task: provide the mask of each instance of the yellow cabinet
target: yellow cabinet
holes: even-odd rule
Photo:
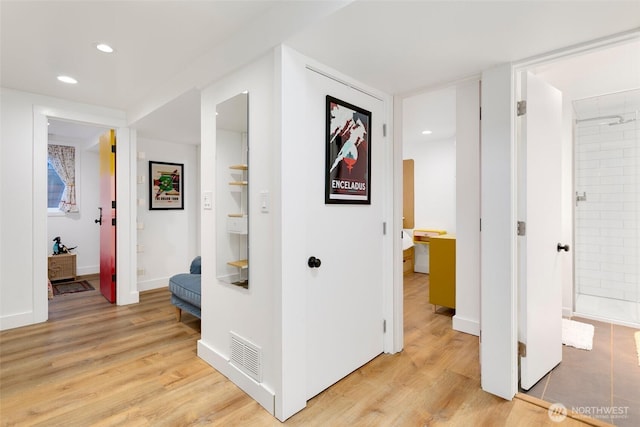
[[[455,286],[456,282],[455,278],[456,262],[456,240],[454,235],[444,234],[446,235],[431,236],[430,241],[429,268],[430,275],[429,302],[435,306],[442,306],[451,308],[455,308]]]

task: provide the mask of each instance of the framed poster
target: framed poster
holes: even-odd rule
[[[149,181],[150,193],[149,210],[184,209],[184,193],[183,189],[184,177],[184,164],[152,161],[149,161]]]
[[[332,204],[339,203],[346,204],[370,204],[371,166],[371,147],[370,142],[371,112],[327,95],[326,100],[326,151],[325,174],[325,204]]]

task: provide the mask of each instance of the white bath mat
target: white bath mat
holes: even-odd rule
[[[638,331],[634,333],[636,348],[638,359],[638,364],[640,367],[640,331]]]
[[[562,318],[562,340],[563,344],[580,349],[591,350],[593,346],[594,327],[593,325]]]

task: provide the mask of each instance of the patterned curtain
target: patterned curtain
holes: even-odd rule
[[[70,146],[52,145],[48,145],[48,155],[50,163],[65,185],[65,188],[60,201],[59,208],[64,212],[78,212],[76,201],[75,178],[75,147]]]

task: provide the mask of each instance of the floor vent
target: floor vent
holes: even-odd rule
[[[231,342],[231,358],[230,362],[252,378],[258,382],[261,382],[261,348],[232,332],[230,332]]]

